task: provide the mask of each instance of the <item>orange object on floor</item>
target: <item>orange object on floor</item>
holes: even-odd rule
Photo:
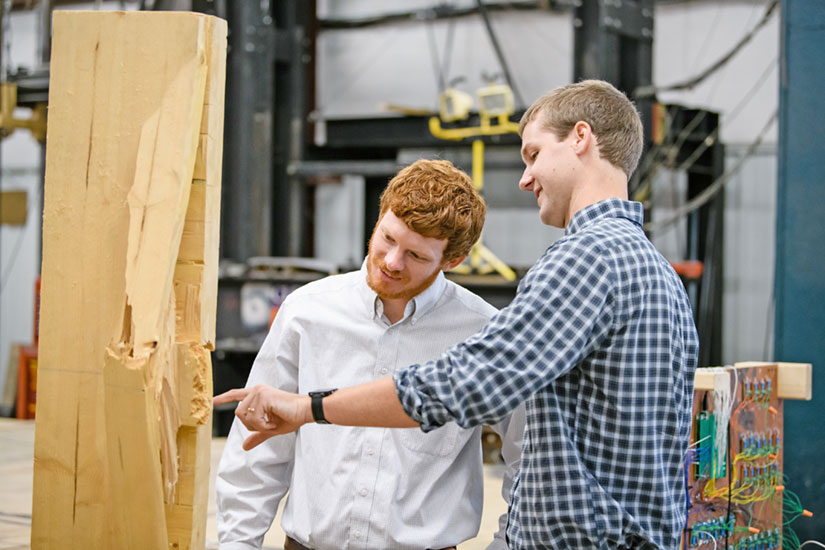
[[[16,409],[16,417],[20,419],[31,419],[35,418],[36,390],[37,384],[37,364],[38,350],[36,346],[21,346],[19,351],[18,372],[18,385]]]

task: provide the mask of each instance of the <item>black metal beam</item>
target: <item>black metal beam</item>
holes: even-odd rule
[[[356,18],[325,18],[319,21],[322,29],[353,29],[402,22],[409,22],[418,23],[422,20],[437,20],[473,16],[477,14],[480,10],[478,6],[461,7],[445,3],[441,3],[432,7],[394,12],[387,12]],[[506,11],[510,10],[533,11],[541,10],[550,11],[565,11],[576,0],[520,0],[522,1],[496,2],[489,2],[484,7],[489,11]]]
[[[32,108],[38,103],[43,103],[48,101],[49,85],[49,70],[47,68],[32,72],[19,68],[17,72],[8,75],[7,81],[17,85],[17,107],[23,107]]]
[[[653,15],[653,0],[594,0],[579,3],[574,12],[574,80],[597,78],[608,81],[629,94],[640,84],[649,84],[652,61]]]
[[[228,17],[229,29],[226,88],[226,104],[224,142],[224,165],[222,189],[221,244],[221,257],[239,260],[271,254],[271,232],[272,214],[269,206],[272,201],[272,127],[274,32],[271,15],[259,2],[228,2]]]
[[[647,143],[651,142],[652,99],[633,98],[633,92],[639,87],[652,85],[653,0],[588,0],[579,2],[574,11],[574,81],[585,79],[600,79],[608,81],[636,101],[636,105],[641,114]]]
[[[274,141],[272,149],[273,161],[272,244],[270,253],[279,256],[312,256],[312,243],[313,203],[312,190],[305,185],[304,181],[288,168],[304,160],[308,133],[308,113],[314,109],[315,39],[317,32],[316,5],[314,1],[273,3],[273,16],[276,33],[276,48],[274,80]]]
[[[702,261],[703,273],[699,281],[687,283],[694,311],[694,316],[701,344],[699,352],[699,364],[703,366],[722,364],[722,299],[724,264],[724,193],[718,193],[711,201],[687,216],[687,260]],[[666,105],[667,115],[671,121],[666,140],[662,145],[664,150],[672,150],[672,168],[684,167],[687,177],[687,201],[691,200],[701,193],[724,173],[724,145],[718,140],[719,113],[687,108],[677,105]]]
[[[471,139],[458,141],[444,140],[431,135],[429,128],[429,117],[413,116],[403,116],[401,117],[380,117],[349,119],[331,119],[315,122],[324,126],[322,131],[325,135],[325,142],[319,147],[332,149],[355,148],[395,149],[421,147],[467,147]],[[520,137],[515,134],[480,136],[486,144],[515,145],[520,144]],[[461,124],[452,127],[471,127],[479,125],[478,115],[474,115]],[[519,120],[522,113],[518,113],[510,119]]]

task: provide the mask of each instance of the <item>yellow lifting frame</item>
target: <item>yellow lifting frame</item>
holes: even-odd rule
[[[518,124],[510,121],[505,114],[497,117],[498,123],[493,125],[490,118],[482,115],[480,125],[476,127],[445,129],[441,127],[441,120],[437,117],[430,118],[429,125],[432,134],[441,139],[457,140],[484,135],[499,135],[518,132]],[[482,274],[486,274],[496,271],[509,282],[516,279],[516,273],[485,246],[481,238],[473,246],[470,251],[467,262],[460,265],[452,270],[457,273],[466,274],[474,272]],[[477,190],[481,191],[483,187],[484,167],[484,142],[478,138],[472,141],[472,179]]]
[[[46,102],[37,103],[31,110],[31,118],[15,118],[14,113],[17,106],[17,88],[16,84],[10,83],[2,83],[0,86],[0,134],[4,137],[11,134],[16,129],[28,129],[34,138],[43,143],[46,138]]]

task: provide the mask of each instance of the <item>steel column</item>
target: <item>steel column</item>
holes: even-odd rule
[[[653,0],[593,0],[577,2],[574,14],[574,81],[585,79],[600,79],[608,81],[631,97],[636,88],[651,85],[652,79]],[[651,102],[650,98],[637,101],[637,107],[641,112],[646,136],[650,136]]]
[[[272,109],[275,44],[271,14],[263,2],[228,2],[228,18],[229,28],[226,91],[226,113],[224,137],[224,163],[221,223],[222,227],[221,256],[241,261],[253,256],[263,256],[271,254],[272,189]]]
[[[810,519],[802,518],[791,526],[803,541],[809,539],[822,540],[825,523],[825,468],[821,465],[825,449],[825,283],[825,156],[822,151],[825,140],[825,111],[822,107],[822,95],[825,88],[825,74],[822,70],[822,60],[825,55],[825,4],[820,0],[782,0],[782,12],[777,217],[775,283],[775,359],[781,361],[809,362],[813,364],[813,397],[811,402],[786,402],[785,407],[785,470],[789,477],[788,487],[798,493],[803,505],[816,514]]]

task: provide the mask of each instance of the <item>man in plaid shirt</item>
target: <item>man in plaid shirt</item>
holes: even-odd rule
[[[216,403],[241,400],[236,413],[253,434],[244,444],[247,449],[270,437],[297,429],[304,423],[321,420],[337,424],[398,427],[419,426],[427,432],[451,420],[464,427],[496,422],[520,403],[528,403],[520,469],[513,485],[507,532],[508,546],[514,549],[677,549],[685,518],[682,462],[688,445],[693,378],[697,360],[698,341],[688,300],[678,276],[642,233],[643,205],[627,200],[627,183],[642,153],[642,126],[636,109],[622,93],[603,81],[585,81],[556,89],[537,100],[523,116],[520,127],[525,170],[518,186],[536,196],[541,221],[565,229],[564,237],[549,247],[520,283],[517,297],[473,337],[447,351],[439,359],[397,371],[394,377],[337,391],[321,400],[289,394],[264,386],[228,392],[216,398]]]

